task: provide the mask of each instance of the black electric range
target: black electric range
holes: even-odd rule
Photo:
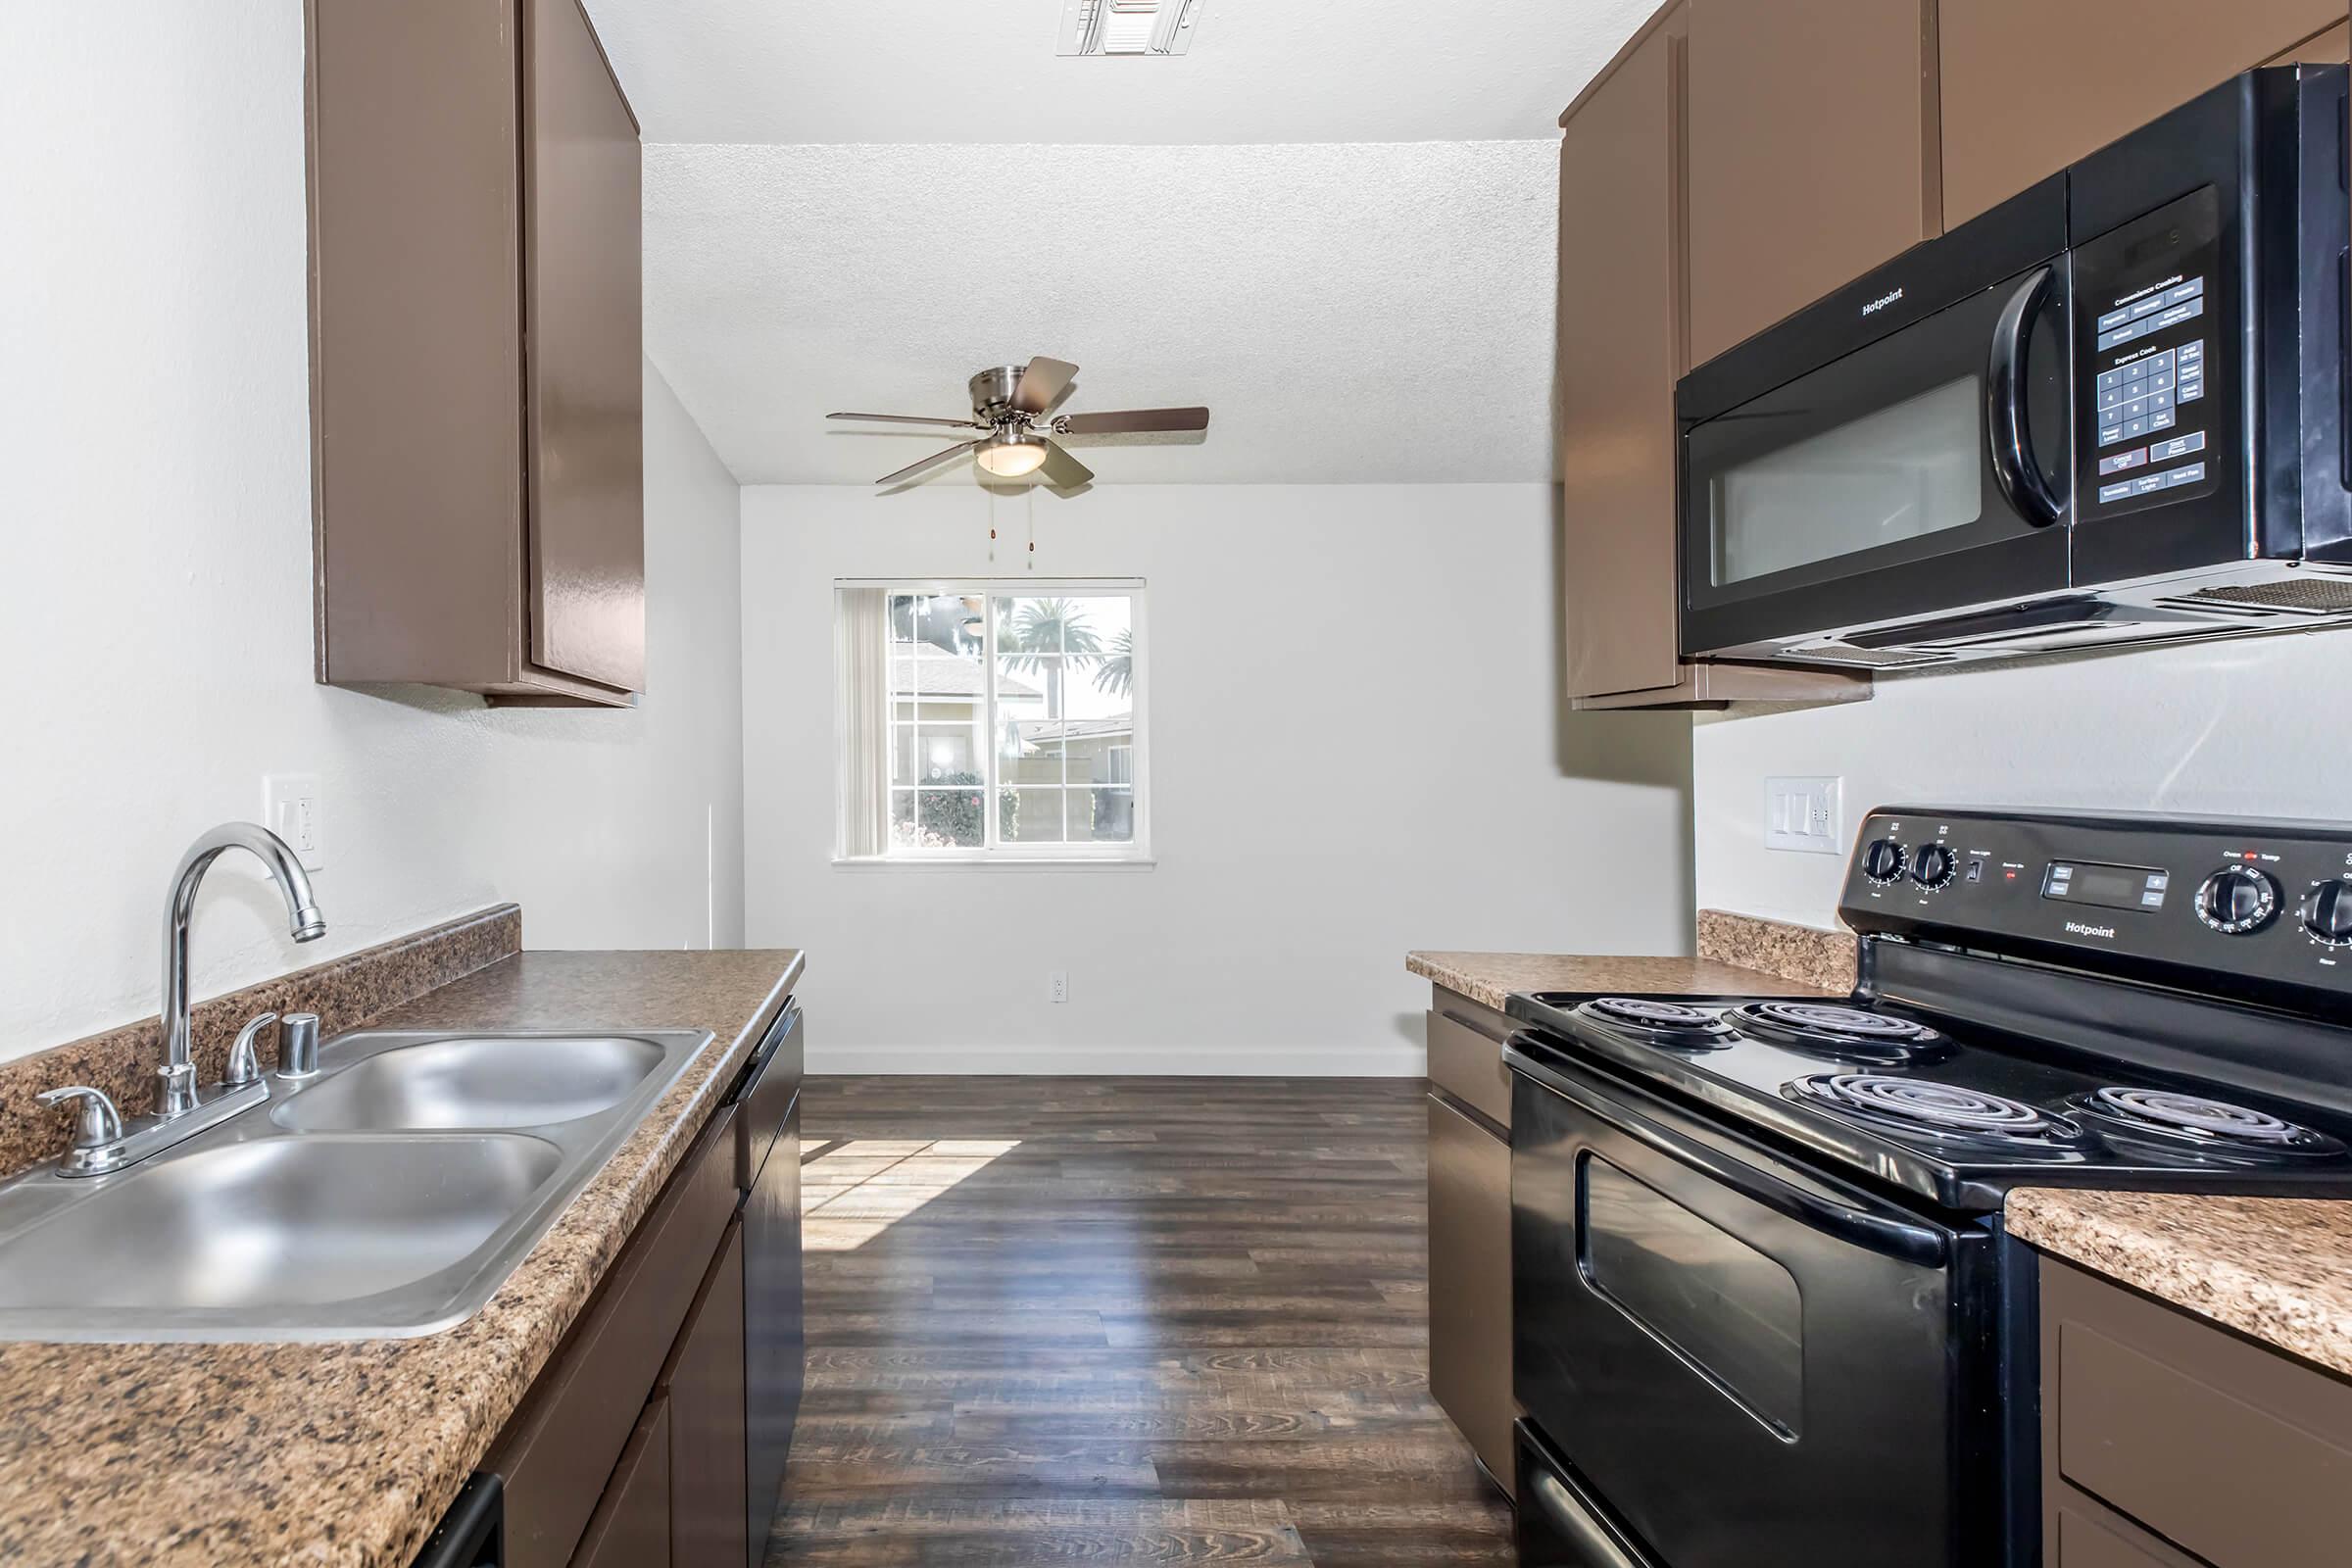
[[[1849,871],[1839,913],[1862,936],[1856,992],[1836,1000],[1550,993],[1513,995],[1513,1247],[1522,1563],[1579,1568],[1728,1568],[1790,1560],[1821,1568],[2023,1568],[2035,1560],[2034,1266],[1998,1226],[2004,1195],[2018,1185],[2352,1196],[2352,827],[1896,809],[1871,813]]]

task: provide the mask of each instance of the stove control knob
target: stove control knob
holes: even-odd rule
[[[2231,866],[2215,872],[2199,889],[2195,906],[2198,917],[2210,927],[2226,935],[2247,934],[2265,928],[2278,913],[2279,886],[2270,874],[2249,866]]]
[[[2315,883],[2304,902],[2302,915],[2304,928],[2311,937],[2331,947],[2352,946],[2352,880],[2337,878]]]
[[[1914,881],[1923,888],[1931,890],[1939,889],[1949,885],[1956,870],[1956,857],[1947,847],[1939,843],[1931,843],[1920,848],[1913,859],[1911,874]]]
[[[1871,843],[1864,852],[1863,870],[1869,881],[1882,886],[1892,883],[1902,875],[1907,863],[1906,852],[1897,841],[1883,838]]]

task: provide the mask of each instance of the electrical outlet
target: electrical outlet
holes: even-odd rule
[[[1768,849],[1836,855],[1843,854],[1841,814],[1842,779],[1835,777],[1775,777],[1766,780],[1765,842]]]
[[[1050,971],[1049,978],[1049,1001],[1053,1004],[1066,1004],[1068,1000],[1068,977],[1066,971]]]
[[[287,843],[306,871],[322,869],[325,859],[321,781],[317,774],[277,774],[264,777],[263,823]]]

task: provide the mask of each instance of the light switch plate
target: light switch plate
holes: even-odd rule
[[[321,781],[317,774],[276,774],[264,777],[263,823],[291,847],[305,870],[321,870],[325,860]]]
[[[1767,849],[1837,855],[1843,853],[1841,810],[1842,779],[1836,777],[1773,777],[1766,780],[1765,840]]]

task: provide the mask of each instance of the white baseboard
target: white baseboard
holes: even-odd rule
[[[1426,1075],[1426,1049],[1401,1042],[1375,1046],[1265,1046],[1227,1044],[1200,1047],[1033,1045],[971,1045],[858,1046],[824,1042],[821,1036],[807,1051],[806,1071],[812,1075],[917,1075],[1293,1077],[1374,1077],[1418,1078]]]

